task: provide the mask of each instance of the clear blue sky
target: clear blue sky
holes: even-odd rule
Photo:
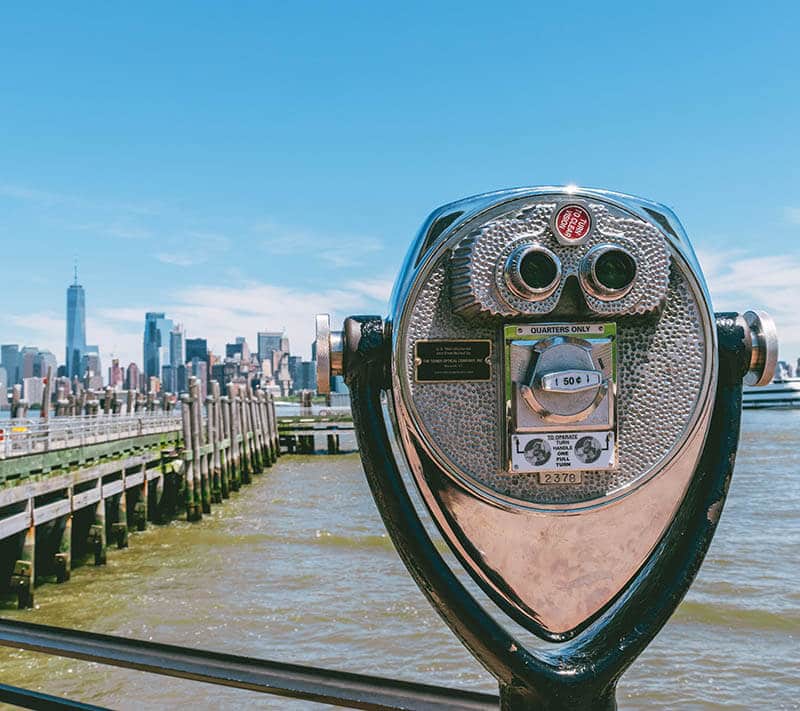
[[[768,308],[780,323],[784,357],[800,357],[800,44],[798,3],[583,3],[398,3],[52,3],[5,5],[0,20],[0,251],[4,284],[0,341],[48,346],[63,360],[65,291],[76,255],[87,294],[89,340],[100,344],[106,366],[112,351],[140,363],[144,310],[162,310],[184,324],[190,336],[207,336],[217,350],[238,334],[254,342],[255,330],[286,328],[296,350],[308,355],[315,310],[384,313],[388,290],[408,243],[430,208],[465,195],[519,185],[574,183],[635,193],[671,204],[683,221],[704,261],[716,309]]]

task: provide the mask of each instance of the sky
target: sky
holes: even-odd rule
[[[800,357],[800,136],[800,6],[796,3],[670,3],[669,13],[656,3],[371,3],[339,2],[49,3],[4,5],[0,25],[0,258],[4,285],[0,321],[0,342],[41,346],[64,358],[66,292],[76,258],[86,295],[88,341],[100,345],[105,367],[112,355],[141,364],[144,312],[161,311],[183,324],[189,337],[206,337],[217,354],[236,336],[286,328],[294,352],[309,357],[316,312],[386,314],[388,295],[406,249],[426,215],[438,205],[473,194],[522,185],[576,184],[637,194],[670,205],[680,217],[701,258],[716,310],[766,309],[778,322],[782,358]]]

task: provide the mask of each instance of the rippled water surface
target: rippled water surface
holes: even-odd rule
[[[1,614],[13,618],[268,658],[491,691],[495,683],[450,634],[415,587],[388,540],[363,478],[357,454],[334,457],[286,457],[198,525],[178,521],[131,535],[130,549],[109,549],[107,567],[79,566],[66,585],[45,584],[36,589],[37,609],[17,612],[8,601]],[[621,709],[800,708],[800,468],[796,451],[800,442],[800,411],[746,411],[743,440],[729,499],[715,539],[697,581],[673,618],[620,682],[618,697]],[[153,709],[191,704],[195,709],[243,706],[258,708],[319,708],[311,704],[0,648],[1,681],[116,708]]]

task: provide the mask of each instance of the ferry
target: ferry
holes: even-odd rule
[[[742,405],[744,409],[771,408],[800,408],[800,377],[793,377],[777,376],[770,384],[762,387],[756,387],[744,386],[743,395]]]

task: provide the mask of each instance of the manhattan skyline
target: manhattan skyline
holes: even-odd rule
[[[509,5],[512,21],[493,33],[487,8],[463,5],[455,17],[443,7],[361,8],[346,12],[320,5],[310,25],[301,6],[252,7],[238,14],[211,7],[200,13],[181,2],[162,7],[96,8],[83,12],[20,6],[6,10],[0,58],[8,68],[0,124],[4,150],[0,173],[0,240],[7,297],[0,313],[0,343],[35,343],[62,356],[64,345],[63,293],[76,257],[87,296],[87,338],[99,345],[105,364],[112,355],[141,363],[142,314],[162,311],[220,352],[231,335],[284,327],[298,352],[308,359],[316,312],[330,312],[336,325],[348,313],[386,313],[390,289],[407,248],[430,209],[464,196],[511,186],[568,183],[619,190],[664,202],[676,211],[700,256],[716,311],[764,308],[777,320],[784,360],[800,356],[800,248],[800,184],[794,158],[800,150],[796,28],[800,10],[789,2],[766,8],[731,2],[723,12],[682,2],[669,15],[645,6],[627,8],[624,24],[601,6],[579,5],[568,16],[558,6]],[[663,38],[671,37],[681,51],[669,51]],[[449,26],[446,42],[436,27]]]

